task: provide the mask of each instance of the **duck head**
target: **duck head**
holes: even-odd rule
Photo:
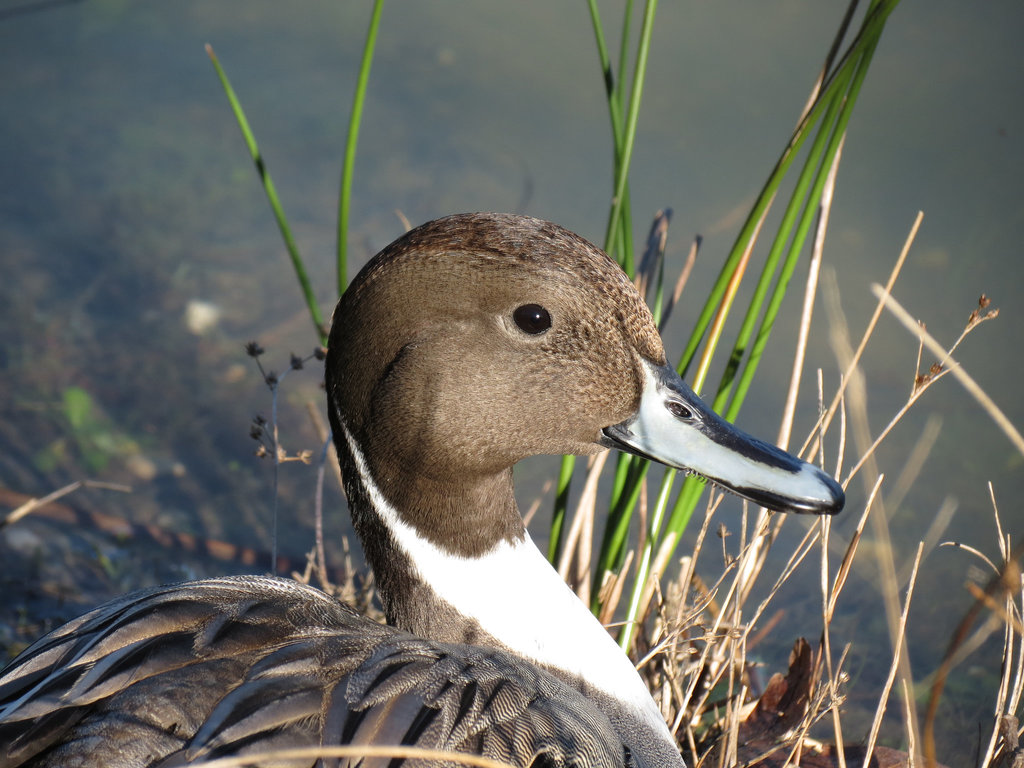
[[[767,508],[785,512],[837,513],[845,497],[839,485],[821,470],[735,428],[707,407],[668,364],[663,344],[647,306],[623,271],[601,250],[560,226],[523,216],[483,213],[451,216],[415,228],[378,254],[357,276],[337,306],[329,345],[328,388],[333,414],[361,446],[374,477],[399,508],[409,508],[400,495],[430,493],[424,484],[452,489],[488,486],[487,478],[501,477],[517,461],[532,454],[589,454],[610,446],[700,475]]]

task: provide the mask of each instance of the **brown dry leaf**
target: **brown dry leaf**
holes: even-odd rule
[[[792,737],[805,715],[816,678],[813,652],[805,639],[801,638],[794,643],[787,675],[774,674],[749,716],[738,728],[737,768],[779,768],[798,765],[802,768],[838,768],[842,765],[835,747],[807,741],[800,752],[798,763],[794,758],[795,743]],[[908,768],[910,761],[907,753],[884,747],[876,747],[869,764],[870,768]],[[849,746],[843,750],[846,766],[860,766],[864,764],[865,747]],[[724,745],[720,741],[702,761],[701,765],[716,765],[717,757]]]

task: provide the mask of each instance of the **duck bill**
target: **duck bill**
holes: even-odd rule
[[[816,467],[774,446],[748,435],[717,415],[688,387],[671,367],[654,365],[644,361],[645,383],[638,410],[631,418],[603,430],[603,444],[676,468],[696,473],[731,491],[764,507],[781,512],[832,514],[841,511],[845,501],[844,491],[834,479]]]

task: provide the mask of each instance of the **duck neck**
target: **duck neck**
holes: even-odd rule
[[[656,749],[659,764],[681,764],[674,742],[649,692],[626,655],[542,555],[523,526],[512,493],[511,469],[472,487],[433,488],[430,495],[417,498],[438,501],[459,525],[419,524],[426,516],[394,503],[393,498],[411,498],[389,492],[411,478],[389,477],[386,490],[378,482],[354,437],[344,428],[344,440],[338,440],[351,513],[374,573],[389,624],[431,640],[501,647],[544,667],[589,696],[606,712],[627,745],[637,751]]]

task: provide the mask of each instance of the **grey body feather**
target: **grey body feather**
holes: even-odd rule
[[[0,768],[19,766],[172,766],[225,755],[254,754],[276,748],[325,744],[403,744],[481,754],[517,766],[617,766],[629,759],[605,715],[575,689],[553,675],[500,650],[427,641],[367,619],[315,589],[279,578],[237,577],[153,588],[106,604],[37,642],[0,676]],[[327,764],[371,766],[401,763],[378,757]],[[253,765],[277,765],[255,759]]]

